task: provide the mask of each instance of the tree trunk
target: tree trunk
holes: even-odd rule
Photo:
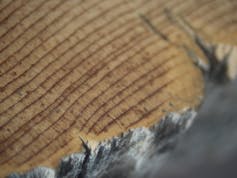
[[[43,0],[34,1],[20,0],[2,0],[0,4],[0,52],[0,177],[4,176],[13,171],[25,171],[39,165],[52,167],[58,164],[60,159],[64,156],[81,150],[82,144],[81,139],[87,141],[91,147],[95,147],[100,141],[114,137],[131,129],[144,126],[149,127],[158,122],[170,112],[182,113],[187,108],[196,109],[202,103],[204,84],[201,71],[194,63],[189,51],[205,60],[199,60],[206,64],[210,55],[195,40],[196,34],[201,35],[207,44],[227,44],[231,46],[236,45],[237,33],[237,5],[236,1],[227,1],[219,0],[215,1],[177,0],[139,0],[127,1],[117,0],[113,1],[107,0],[73,0],[67,1],[53,0],[49,1]],[[232,77],[235,70],[227,70],[228,76]],[[186,25],[180,25],[180,19],[187,21]],[[191,24],[190,29],[186,31],[187,24]],[[215,78],[216,71],[211,71]],[[232,67],[237,64],[232,61]],[[176,19],[171,18],[171,13]]]

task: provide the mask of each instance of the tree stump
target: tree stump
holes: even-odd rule
[[[237,33],[236,19],[237,15],[236,10],[237,5],[236,1],[213,1],[177,0],[173,1],[159,0],[141,0],[127,1],[93,0],[89,1],[77,0],[64,1],[56,0],[47,1],[43,0],[33,1],[23,0],[2,0],[0,4],[0,52],[0,177],[4,176],[13,171],[26,171],[38,165],[54,167],[63,156],[79,151],[82,147],[81,138],[87,141],[92,147],[101,141],[118,135],[132,128],[152,126],[169,112],[181,112],[187,108],[197,108],[202,101],[204,84],[201,72],[181,45],[187,46],[203,57],[204,55],[194,41],[167,16],[167,9],[183,17],[192,24],[198,32],[211,42],[216,43],[227,43],[231,45],[236,45]],[[146,16],[156,29],[156,33],[144,20],[141,16]]]

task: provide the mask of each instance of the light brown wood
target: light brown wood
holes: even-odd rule
[[[203,35],[211,41],[236,44],[237,28],[236,1],[180,0],[136,0],[130,1],[114,0],[90,0],[86,1],[78,0],[63,1],[57,0],[39,0],[35,1],[21,0],[12,1],[2,0],[0,4],[0,178],[14,171],[24,171],[38,165],[53,166],[64,156],[81,150],[81,143],[79,136],[91,143],[110,138],[130,129],[143,126],[150,126],[158,122],[166,113],[174,111],[179,112],[186,108],[195,108],[200,104],[203,93],[203,81],[201,73],[188,57],[184,50],[180,49],[153,33],[138,15],[144,14],[157,28],[164,35],[174,42],[187,44],[193,46],[187,35],[170,22],[164,12],[165,7],[182,15]]]

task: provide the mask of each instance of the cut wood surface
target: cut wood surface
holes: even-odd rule
[[[1,0],[0,5],[0,178],[14,171],[24,171],[39,165],[54,167],[64,155],[80,151],[81,147],[80,137],[84,140],[88,140],[92,145],[133,128],[153,125],[169,112],[179,112],[186,108],[195,108],[200,104],[203,94],[203,80],[201,72],[193,63],[184,50],[174,44],[184,44],[200,53],[192,40],[168,18],[166,13],[167,9],[185,18],[204,37],[211,42],[237,45],[237,1],[209,0],[131,0],[90,0],[86,1],[78,0],[63,1],[57,0],[14,0]],[[142,14],[149,19],[160,33],[155,33],[141,17]]]

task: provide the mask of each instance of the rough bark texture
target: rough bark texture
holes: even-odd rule
[[[201,73],[194,63],[206,74],[209,79],[218,83],[227,81],[235,77],[237,64],[236,59],[237,20],[236,1],[215,1],[175,0],[171,1],[159,0],[145,0],[123,1],[98,0],[84,1],[77,0],[65,1],[53,0],[49,1],[43,0],[36,1],[19,0],[15,1],[1,1],[0,6],[0,39],[0,144],[0,177],[14,171],[24,171],[38,165],[53,166],[57,165],[61,157],[80,150],[84,144],[87,153],[71,158],[80,160],[75,162],[78,174],[70,172],[78,177],[107,176],[102,171],[106,169],[95,164],[97,152],[92,154],[92,150],[80,139],[89,141],[89,145],[95,147],[99,141],[118,135],[132,128],[153,126],[169,113],[173,112],[182,113],[186,108],[195,109],[203,99],[203,82]],[[127,149],[132,149],[133,140],[127,139],[119,139],[112,142],[110,147],[120,154],[121,146],[115,146],[128,142]],[[177,123],[167,120],[171,127],[167,132],[174,130],[178,133],[186,124],[182,115]],[[138,160],[130,162],[131,170],[137,168],[137,164],[145,164]],[[41,171],[37,169],[32,173],[53,175],[54,171],[44,172],[42,167]],[[164,126],[165,131],[156,130],[148,131],[150,135],[163,134],[166,130]],[[111,166],[109,157],[104,156],[101,161],[106,165]],[[61,170],[61,174],[67,174],[68,170]],[[153,149],[159,149],[159,145]],[[131,135],[138,133],[134,131]]]

